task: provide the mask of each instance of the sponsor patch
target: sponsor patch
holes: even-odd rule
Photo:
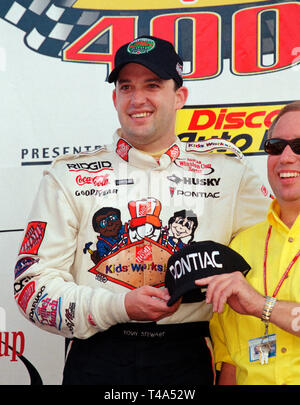
[[[134,180],[132,179],[117,179],[119,180],[115,180],[115,184],[118,186],[123,185],[129,185],[134,184]]]
[[[116,152],[123,160],[128,161],[128,155],[129,151],[131,148],[131,146],[126,142],[122,139],[120,139],[117,144],[116,151]]]
[[[62,321],[60,313],[61,305],[61,300],[60,296],[57,300],[51,298],[47,296],[43,296],[38,305],[36,316],[38,320],[41,324],[50,326],[56,328],[60,330]]]
[[[40,246],[44,237],[47,223],[43,222],[34,221],[29,223],[28,224],[27,228],[19,253],[19,255],[24,254],[30,254],[37,255]]]
[[[20,275],[35,263],[39,262],[38,261],[38,260],[31,257],[24,257],[17,262],[15,268],[15,278],[19,277]]]
[[[183,74],[183,66],[181,64],[177,63],[176,68],[176,70],[180,77],[181,76],[182,78]]]
[[[179,157],[180,153],[179,147],[177,145],[173,145],[166,153],[170,158],[172,162]]]
[[[70,172],[75,172],[84,171],[90,173],[96,173],[100,172],[104,170],[113,170],[111,166],[112,166],[111,162],[107,161],[96,161],[92,162],[87,162],[77,163],[67,164],[67,168],[68,168]]]
[[[103,174],[105,175],[91,176],[86,176],[78,175],[76,178],[76,182],[79,186],[83,186],[87,184],[89,185],[93,185],[97,187],[105,186],[109,184],[109,174]]]
[[[174,163],[179,167],[184,169],[188,171],[198,173],[204,175],[209,175],[213,173],[214,172],[214,168],[212,168],[211,163],[205,163],[201,161],[197,160],[193,158],[189,158],[185,159],[176,159]]]
[[[22,290],[30,281],[33,277],[27,276],[25,276],[14,283],[14,290],[15,298],[16,300]]]
[[[35,291],[35,283],[36,282],[32,281],[26,285],[23,289],[18,299],[18,304],[25,314],[29,299],[31,298]]]
[[[68,307],[65,311],[65,322],[67,326],[72,334],[74,333],[74,326],[75,310],[76,304],[75,302],[71,302],[69,305],[69,309]]]
[[[155,48],[155,41],[151,39],[147,38],[141,38],[133,41],[128,45],[127,49],[128,53],[133,54],[143,54],[147,53],[151,51]]]
[[[219,139],[214,139],[212,138],[207,140],[199,142],[187,142],[186,145],[186,150],[187,152],[191,152],[202,153],[211,152],[215,150],[224,150],[232,152],[240,159],[243,159],[243,155],[241,151],[232,143],[225,140]]]

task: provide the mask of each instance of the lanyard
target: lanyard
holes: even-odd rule
[[[264,259],[264,288],[265,296],[267,296],[267,282],[266,278],[267,268],[267,262],[268,248],[270,236],[271,234],[272,226],[270,226],[268,230],[268,231],[265,244]],[[284,281],[287,278],[288,274],[293,266],[296,262],[300,255],[300,249],[288,266],[280,280],[272,296],[275,298]]]

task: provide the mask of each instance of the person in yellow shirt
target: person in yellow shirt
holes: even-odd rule
[[[268,154],[268,179],[275,196],[271,204],[265,221],[253,226],[242,232],[233,240],[230,246],[244,257],[251,267],[246,278],[239,272],[210,277],[196,281],[196,285],[207,285],[206,302],[212,304],[214,315],[209,328],[213,339],[216,367],[220,370],[219,385],[272,385],[287,384],[300,385],[300,229],[300,101],[296,101],[285,106],[279,113],[271,125],[265,145],[265,150]]]

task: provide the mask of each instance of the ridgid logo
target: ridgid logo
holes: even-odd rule
[[[95,63],[106,64],[109,72],[113,67],[116,50],[125,43],[130,42],[140,34],[149,34],[171,41],[184,59],[184,80],[201,80],[213,78],[221,74],[223,69],[223,60],[227,58],[230,62],[231,73],[235,75],[249,75],[267,73],[289,68],[299,63],[299,54],[300,32],[298,25],[300,18],[300,5],[298,1],[289,2],[265,1],[248,2],[244,1],[183,0],[141,1],[133,0],[108,2],[103,0],[52,0],[42,1],[7,0],[0,3],[0,17],[25,32],[25,44],[32,50],[44,55],[59,58],[66,62]]]

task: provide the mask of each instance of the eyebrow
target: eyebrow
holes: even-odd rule
[[[146,83],[154,83],[152,82],[162,83],[163,81],[163,79],[159,78],[150,78],[143,81]],[[123,79],[119,80],[119,78],[117,81],[119,84],[130,83],[133,81],[128,79]]]

